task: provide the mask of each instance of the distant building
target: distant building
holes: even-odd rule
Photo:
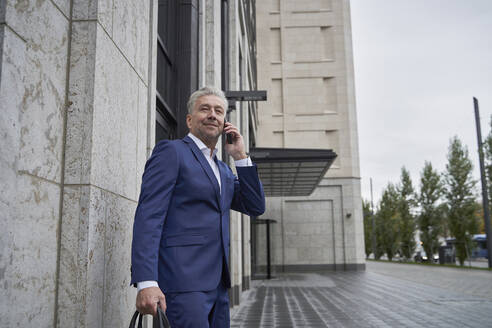
[[[268,101],[258,103],[259,122],[255,147],[319,149],[332,149],[338,156],[324,177],[310,196],[294,196],[286,190],[271,193],[267,200],[267,211],[262,217],[278,221],[273,225],[272,240],[272,260],[277,271],[318,270],[364,270],[365,264],[357,126],[354,89],[354,80],[349,0],[284,1],[283,0],[257,1],[258,88],[268,90]],[[258,253],[253,260],[263,266],[266,262],[263,253]],[[256,243],[262,245],[263,236]],[[300,164],[301,169],[309,164]]]

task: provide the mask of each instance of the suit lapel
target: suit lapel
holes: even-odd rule
[[[216,195],[219,206],[223,205],[221,203],[220,191],[218,183],[214,173],[213,173],[212,169],[203,154],[193,140],[187,136],[183,138],[183,142],[187,143],[196,158],[212,184]],[[221,183],[223,183],[222,176],[221,172]],[[220,173],[220,166],[219,171]]]

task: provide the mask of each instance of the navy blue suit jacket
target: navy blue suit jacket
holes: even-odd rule
[[[142,281],[152,280],[157,281],[163,292],[208,291],[217,288],[224,270],[224,283],[230,288],[229,263],[229,210],[232,209],[253,216],[260,216],[265,211],[265,199],[263,189],[257,174],[256,166],[246,167],[237,167],[238,177],[235,177],[230,168],[223,162],[217,161],[220,173],[222,193],[220,192],[217,180],[207,160],[191,138],[186,137],[181,140],[165,140],[158,143],[146,164],[133,229],[132,256],[132,284]]]

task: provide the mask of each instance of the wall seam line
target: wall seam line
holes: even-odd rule
[[[73,19],[72,22],[96,22],[97,20],[97,18],[93,18],[95,19]]]
[[[18,33],[8,24],[5,22],[1,23],[0,25],[4,25],[14,34],[19,38],[25,43],[28,43],[26,39],[24,38]]]
[[[138,201],[130,198],[126,196],[116,193],[112,191],[96,185],[90,183],[86,183],[74,184],[66,183],[65,182],[64,187],[92,187],[100,190],[110,194],[117,197],[122,198],[129,201],[136,203],[138,203]]]
[[[62,184],[59,182],[35,175],[25,170],[18,170],[17,173],[21,175],[25,175],[41,180],[45,182],[59,186]]]
[[[57,253],[55,277],[55,285],[54,316],[53,327],[57,328],[58,324],[59,291],[60,280],[61,252],[61,244],[63,211],[64,195],[65,164],[67,128],[69,99],[70,75],[71,56],[72,34],[72,24],[73,4],[73,0],[70,0],[68,24],[68,30],[67,32],[68,36],[67,53],[66,70],[65,93],[65,103],[63,115],[63,130],[62,143],[61,166],[60,191],[59,206],[59,217],[57,225]]]
[[[69,21],[70,21],[70,18],[66,16],[66,15],[60,8],[53,0],[49,0],[52,5]]]
[[[148,86],[141,75],[140,77],[140,73],[138,73],[134,66],[123,52],[115,42],[111,36],[101,23],[97,20],[96,21],[96,22],[101,28],[118,51],[123,57],[124,59],[131,68],[135,73],[137,75],[138,79],[142,81],[147,88]]]
[[[105,304],[106,286],[106,275],[107,253],[107,234],[108,208],[107,206],[105,210],[104,221],[104,232],[103,239],[104,259],[103,266],[102,270],[103,272],[102,281],[103,279],[102,288],[102,304]],[[104,320],[105,316],[104,305],[102,309],[102,310],[100,327],[104,327]]]

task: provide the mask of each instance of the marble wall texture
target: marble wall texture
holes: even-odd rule
[[[0,132],[0,164],[1,170],[0,217],[4,227],[0,236],[0,283],[4,292],[0,298],[0,327],[125,327],[134,309],[135,289],[129,286],[132,224],[145,161],[154,144],[155,50],[151,40],[155,40],[157,1],[105,0],[40,0],[32,1],[0,0]]]
[[[280,0],[257,1],[258,88],[268,90],[268,101],[259,103],[258,147],[311,148],[332,149],[339,155],[311,197],[269,198],[267,212],[264,217],[279,220],[280,229],[275,238],[275,264],[286,270],[349,269],[362,269],[365,265],[361,202],[358,146],[349,2],[345,0],[281,1]]]
[[[1,50],[0,89],[1,135],[0,141],[1,181],[1,220],[3,227],[0,236],[0,282],[3,292],[0,298],[1,326],[8,327],[52,326],[55,316],[60,209],[61,187],[63,175],[63,140],[67,77],[66,70],[67,65],[69,36],[68,32],[69,22],[64,12],[51,1],[0,1]]]

